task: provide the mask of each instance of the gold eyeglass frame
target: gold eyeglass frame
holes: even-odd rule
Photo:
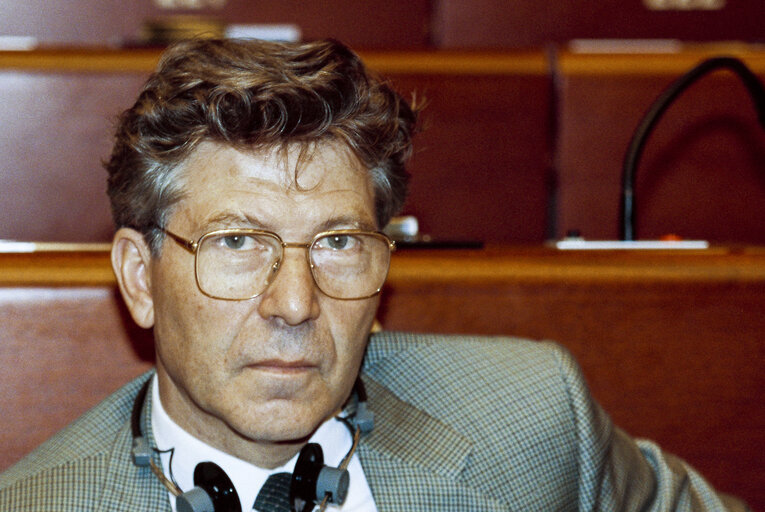
[[[288,248],[300,248],[305,249],[306,260],[310,269],[312,278],[316,288],[329,297],[338,300],[360,300],[373,297],[379,294],[387,278],[390,266],[390,259],[381,285],[371,294],[359,297],[347,298],[333,296],[324,291],[318,283],[314,273],[315,267],[311,260],[310,250],[317,240],[324,237],[336,235],[340,236],[347,235],[369,235],[386,242],[391,253],[395,251],[396,247],[395,241],[391,240],[385,233],[378,231],[372,231],[353,229],[346,229],[322,231],[314,235],[310,242],[303,243],[295,242],[286,242],[276,233],[264,230],[244,228],[236,228],[215,230],[204,234],[196,241],[182,237],[164,228],[158,228],[182,247],[195,256],[195,279],[199,290],[205,295],[214,299],[234,301],[250,300],[264,293],[268,288],[280,269],[284,256],[284,250]],[[237,233],[268,236],[278,241],[282,248],[280,256],[272,266],[272,275],[267,281],[262,291],[249,297],[241,298],[233,298],[217,297],[206,292],[202,287],[199,281],[198,257],[197,252],[203,241],[207,238],[228,234],[229,233]]]

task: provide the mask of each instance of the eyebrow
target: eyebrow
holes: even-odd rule
[[[357,229],[371,231],[376,231],[376,226],[368,221],[364,220],[357,216],[351,215],[341,215],[343,216],[333,217],[326,220],[318,226],[317,232],[326,231],[336,229],[344,229],[339,226],[350,226],[350,229]]]
[[[258,229],[276,232],[273,225],[262,221],[256,217],[240,212],[221,212],[208,218],[204,222],[205,230],[224,228],[245,228]],[[356,229],[370,231],[376,231],[377,227],[374,223],[352,214],[346,214],[328,218],[315,227],[314,233],[339,229]]]
[[[204,220],[203,225],[205,230],[209,230],[211,226],[217,229],[219,227],[250,227],[260,229],[269,229],[269,225],[261,221],[256,217],[240,212],[225,211],[212,215]]]

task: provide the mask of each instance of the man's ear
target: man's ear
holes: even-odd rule
[[[151,252],[142,234],[132,228],[121,228],[115,234],[112,245],[111,256],[112,266],[123,298],[135,322],[143,328],[151,328],[154,323],[154,310],[150,278]]]

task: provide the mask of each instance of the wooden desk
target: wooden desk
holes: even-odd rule
[[[618,424],[634,436],[650,438],[694,464],[720,489],[743,496],[757,510],[765,506],[765,409],[762,404],[765,385],[765,248],[714,248],[707,251],[669,252],[565,252],[542,248],[489,248],[484,250],[448,251],[399,250],[394,255],[390,276],[383,295],[379,318],[386,329],[457,333],[511,334],[558,341],[572,351],[582,366],[594,394]],[[0,254],[0,360],[6,370],[0,376],[0,409],[5,412],[0,434],[0,468],[8,465],[128,379],[152,366],[151,334],[134,327],[116,294],[107,252],[97,249],[89,252],[48,252],[32,254]]]

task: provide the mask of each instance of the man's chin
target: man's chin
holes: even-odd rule
[[[307,415],[303,412],[289,408],[282,408],[276,413],[262,412],[258,417],[243,421],[240,425],[232,425],[242,436],[256,442],[260,442],[284,444],[300,444],[306,442],[315,432],[325,420],[326,418]]]

